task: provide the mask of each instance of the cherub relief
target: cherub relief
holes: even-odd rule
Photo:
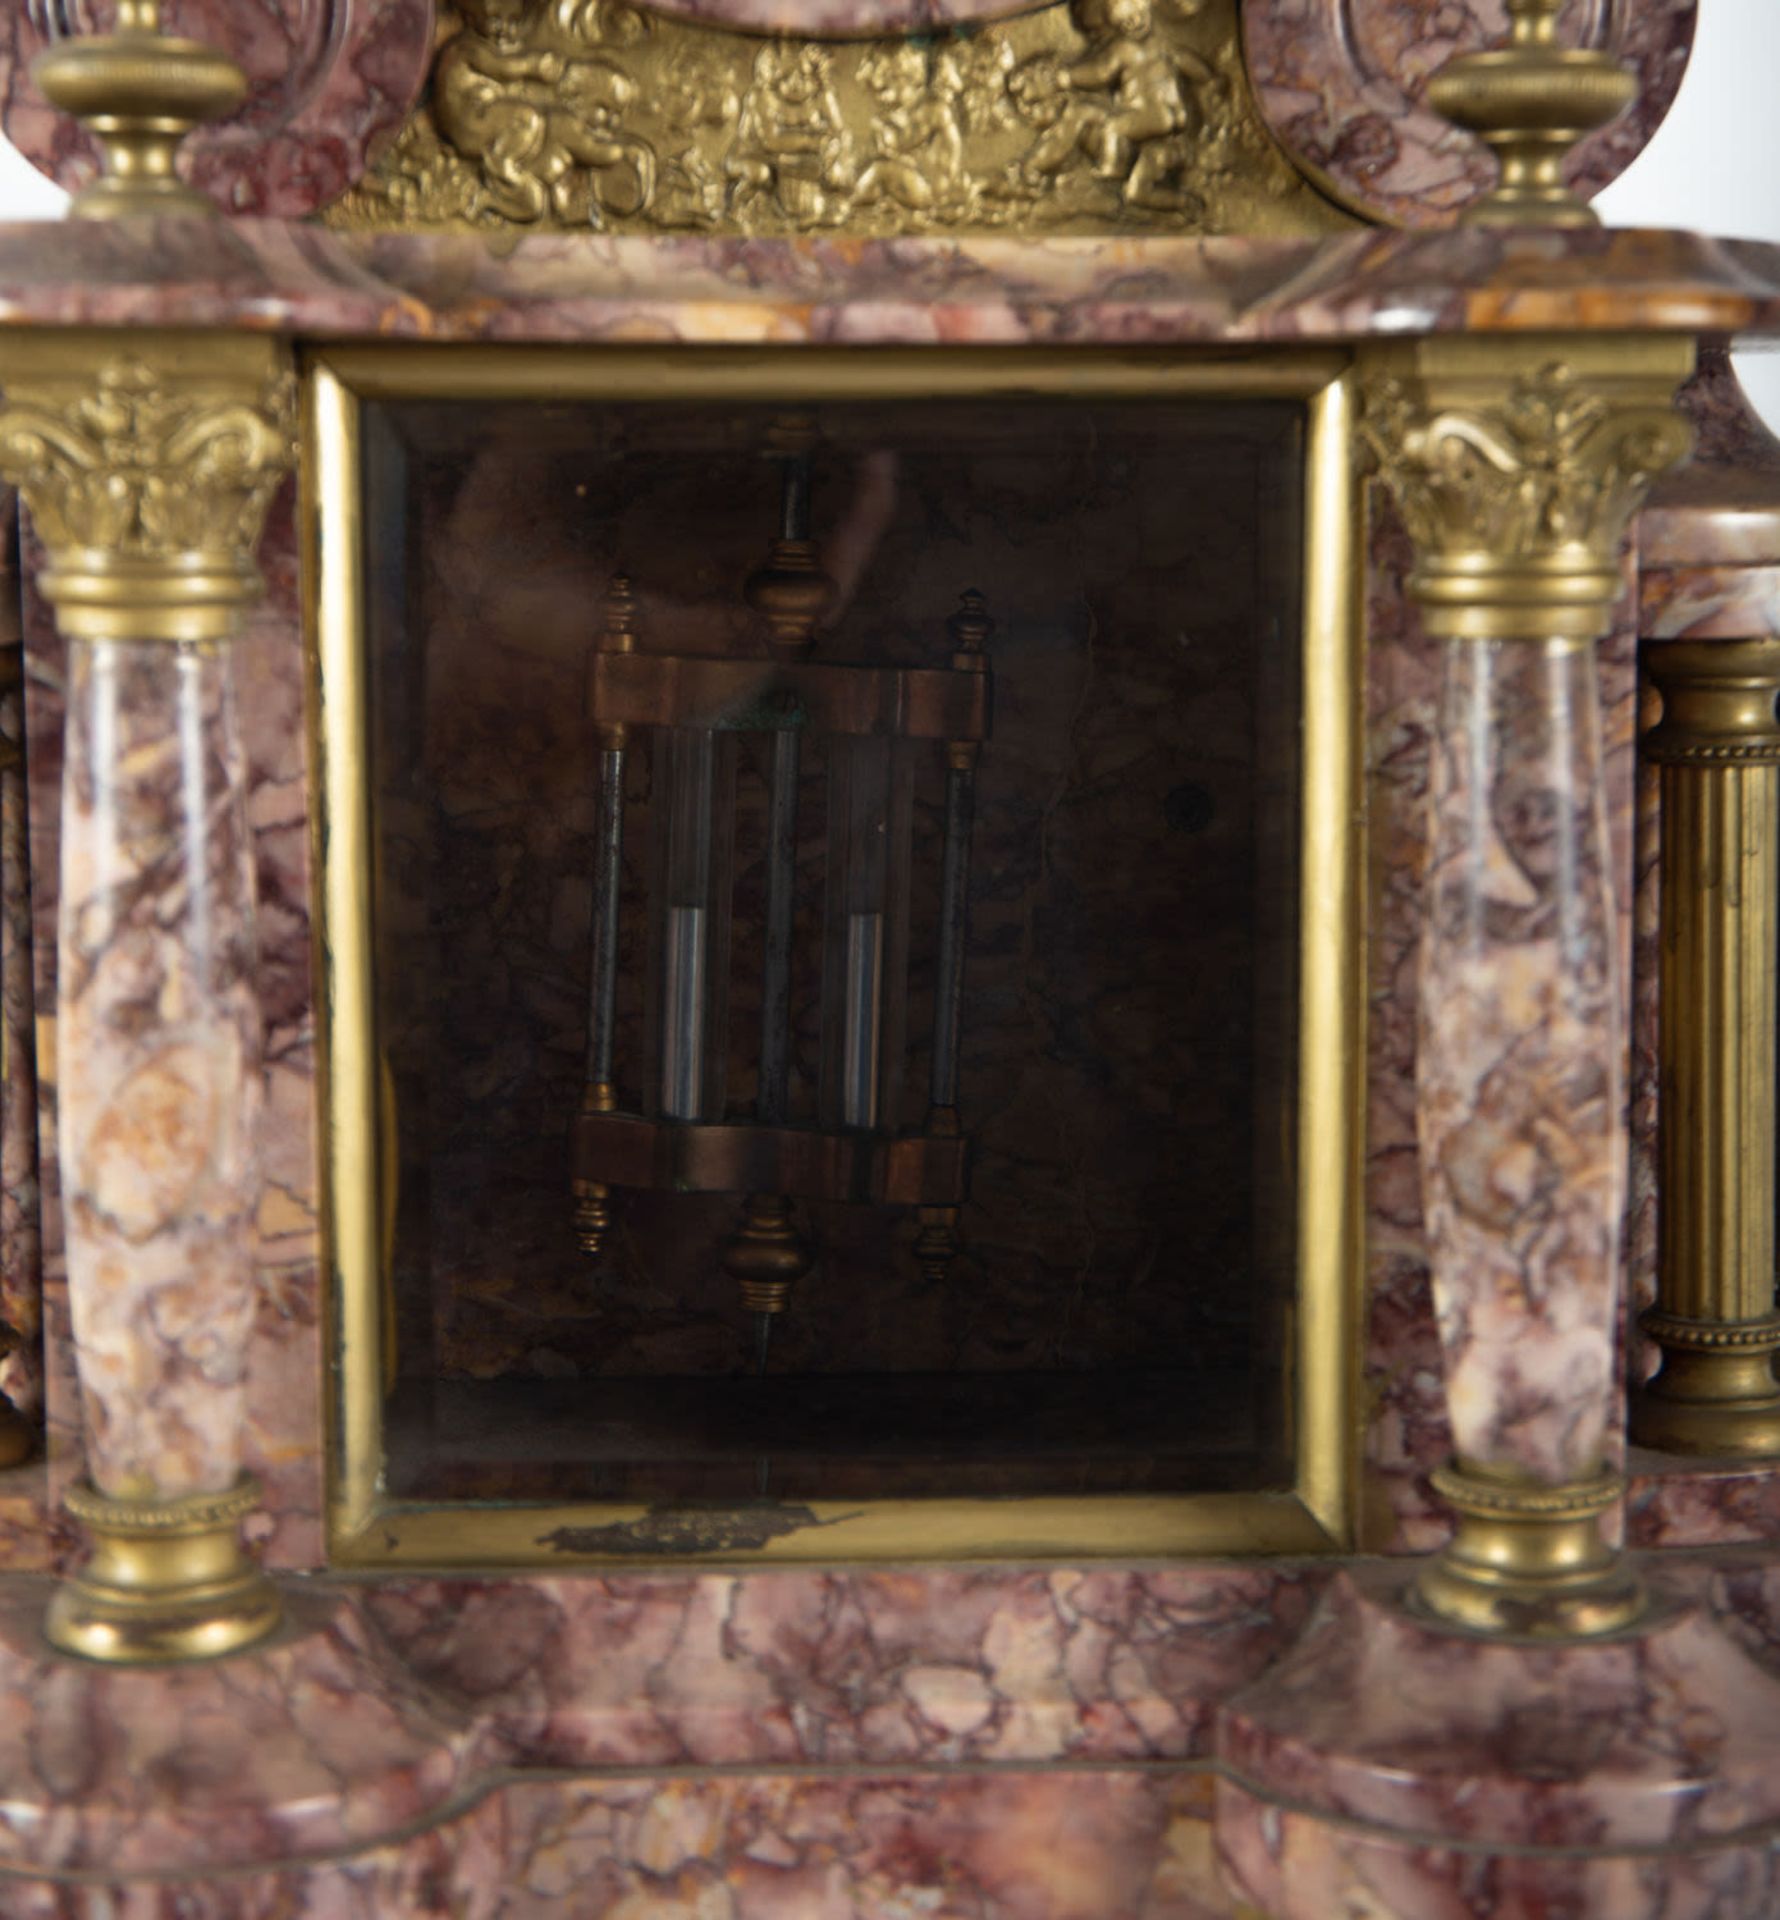
[[[1078,154],[1087,155],[1098,178],[1118,182],[1124,205],[1155,211],[1178,210],[1187,197],[1169,181],[1188,160],[1187,135],[1203,127],[1205,117],[1184,83],[1212,90],[1222,85],[1211,67],[1185,48],[1170,49],[1154,32],[1152,0],[1070,0],[1071,21],[1087,42],[1086,51],[1071,60],[1040,59],[1017,71],[1010,84],[1022,112],[1042,130],[1016,172],[1032,188],[1061,173]]]
[[[725,169],[732,183],[729,212],[739,216],[764,198],[772,197],[787,216],[800,225],[833,225],[845,216],[849,195],[847,143],[832,75],[830,54],[819,46],[770,41],[758,53]]]
[[[463,30],[441,51],[435,73],[434,115],[440,134],[462,157],[478,166],[489,207],[507,219],[530,224],[550,213],[575,224],[606,212],[628,216],[646,207],[654,192],[656,161],[648,145],[623,131],[623,116],[638,96],[636,83],[616,62],[590,49],[586,57],[532,44],[527,29],[533,0],[462,0]],[[566,0],[557,23],[578,37],[601,33],[607,14],[599,7]]]
[[[740,95],[723,70],[699,63],[684,44],[668,61],[659,73],[658,103],[662,120],[680,140],[677,148],[664,152],[655,215],[664,226],[701,229],[714,227],[722,221],[729,185],[718,166],[701,151],[698,137],[703,130],[730,128],[740,113]]]
[[[828,43],[795,37],[745,38],[622,0],[449,0],[445,14],[458,28],[437,55],[432,100],[409,124],[378,177],[346,200],[429,224],[634,226],[676,231],[824,231],[854,218],[869,233],[985,228],[1092,229],[1126,215],[1132,224],[1216,224],[1212,206],[1236,175],[1275,194],[1297,192],[1297,181],[1257,129],[1241,86],[1225,79],[1211,28],[1183,29],[1214,4],[1226,26],[1233,0],[1071,0],[972,30]]]
[[[964,132],[957,100],[957,74],[945,68],[930,77],[927,54],[921,46],[905,42],[876,47],[859,66],[857,79],[873,98],[872,156],[854,187],[854,204],[867,205],[886,197],[915,212],[962,211],[970,198],[964,170]]]

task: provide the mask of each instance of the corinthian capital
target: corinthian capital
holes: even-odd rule
[[[41,582],[65,632],[86,637],[210,642],[227,636],[262,589],[255,556],[270,501],[294,461],[294,383],[285,354],[274,342],[213,337],[203,341],[74,333],[0,344],[0,474],[20,489],[50,553]]]
[[[1363,383],[1361,438],[1399,506],[1418,553],[1410,585],[1430,632],[1449,638],[1591,640],[1603,633],[1620,590],[1619,548],[1652,479],[1687,454],[1691,431],[1672,408],[1673,391],[1691,369],[1693,348],[1689,340],[1619,336],[1493,336],[1431,341],[1369,353]]]

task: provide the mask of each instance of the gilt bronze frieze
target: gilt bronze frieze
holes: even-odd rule
[[[443,9],[444,35],[426,98],[380,165],[327,216],[337,225],[576,231],[801,234],[837,230],[879,235],[979,230],[1305,233],[1351,224],[1295,173],[1260,121],[1242,62],[1233,0],[1071,0],[1011,19],[916,37],[830,42],[718,31],[610,0],[460,0]]]

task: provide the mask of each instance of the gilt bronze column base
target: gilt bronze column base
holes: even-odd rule
[[[1672,1453],[1700,1456],[1756,1458],[1780,1456],[1780,1383],[1774,1374],[1774,1354],[1780,1347],[1780,1313],[1746,1321],[1697,1320],[1653,1309],[1641,1317],[1642,1328],[1663,1350],[1662,1368],[1633,1398],[1630,1430],[1636,1443]]]
[[[246,1476],[229,1492],[165,1501],[113,1501],[83,1483],[67,1493],[66,1510],[89,1530],[94,1551],[85,1569],[58,1589],[43,1623],[46,1636],[59,1650],[109,1664],[131,1665],[216,1658],[251,1646],[272,1632],[281,1620],[280,1596],[241,1543],[239,1525],[261,1500],[258,1482]]]
[[[1434,1488],[1457,1512],[1454,1539],[1421,1570],[1415,1592],[1422,1607],[1450,1625],[1490,1636],[1577,1639],[1617,1632],[1635,1623],[1646,1609],[1645,1590],[1619,1551],[1604,1542],[1598,1522],[1620,1495],[1623,1483],[1615,1474],[1559,1486],[1493,1476],[1457,1463],[1433,1474]]]

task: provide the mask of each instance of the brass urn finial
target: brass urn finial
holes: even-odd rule
[[[198,125],[226,116],[246,98],[247,80],[232,58],[203,43],[163,33],[160,0],[118,0],[116,28],[109,34],[75,39],[44,52],[33,65],[33,77],[48,101],[92,130],[104,158],[100,178],[74,197],[69,214],[82,218],[111,218],[132,215],[216,215],[216,203],[177,178],[175,163],[181,141]]]
[[[1556,41],[1556,22],[1563,0],[1509,0],[1510,38],[1507,47],[1453,58],[1434,78],[1428,91],[1431,104],[1450,122],[1477,135],[1499,155],[1501,171],[1497,187],[1463,214],[1467,222],[1494,225],[1597,226],[1599,216],[1562,179],[1562,164],[1570,149],[1582,138],[1614,120],[1636,98],[1637,80],[1610,53],[1565,49]]]

